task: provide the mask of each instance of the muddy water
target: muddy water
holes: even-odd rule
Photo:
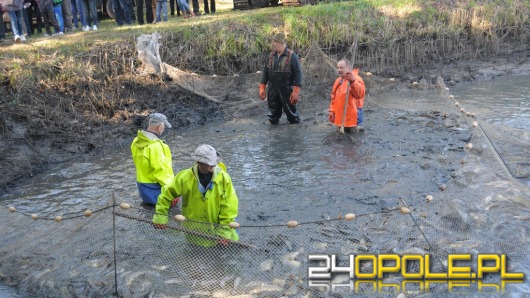
[[[322,140],[334,129],[326,123],[326,103],[319,107],[302,111],[303,125],[287,125],[284,117],[280,126],[269,126],[265,117],[238,120],[185,130],[169,130],[164,137],[172,149],[174,173],[192,165],[191,153],[200,143],[210,143],[222,153],[240,199],[240,222],[253,221],[263,223],[278,223],[294,218],[308,218],[318,219],[336,215],[346,203],[360,199],[359,186],[368,180],[372,184],[383,184],[405,176],[418,182],[418,189],[407,187],[406,195],[425,191],[425,186],[439,181],[423,181],[422,175],[415,176],[403,160],[397,161],[398,157],[404,157],[412,146],[405,140],[397,141],[382,139],[370,134],[370,128],[365,134],[355,135],[357,144],[346,143],[323,145]],[[113,193],[118,200],[139,201],[136,194],[135,173],[128,146],[114,150],[98,160],[87,162],[77,162],[52,168],[47,172],[26,181],[25,185],[10,193],[3,194],[0,198],[4,205],[16,202],[17,210],[38,213],[43,217],[65,212],[74,213],[104,205]],[[530,75],[498,77],[492,82],[481,82],[460,86],[451,90],[460,103],[468,109],[480,112],[486,121],[503,124],[530,131]],[[363,196],[362,212],[394,206],[379,196]],[[379,121],[368,112],[366,116],[367,127],[378,125]],[[408,135],[404,127],[394,127],[396,134]],[[382,157],[390,160],[382,165],[378,162]],[[450,154],[451,148],[444,148]],[[381,168],[374,170],[374,164]],[[396,121],[401,118],[395,114]]]
[[[453,169],[435,163],[431,152],[441,153],[440,159],[459,160],[459,149],[470,135],[465,131],[449,131],[436,123],[437,115],[411,114],[394,111],[378,113],[369,111],[365,114],[367,130],[364,134],[356,134],[357,143],[342,142],[326,145],[321,142],[334,129],[326,123],[326,103],[322,102],[321,106],[300,111],[304,123],[297,125],[288,125],[283,117],[280,126],[270,126],[264,117],[237,120],[184,130],[169,130],[165,137],[172,150],[174,172],[193,165],[190,154],[199,144],[208,143],[217,148],[223,155],[240,200],[239,222],[246,225],[284,223],[289,220],[308,221],[332,218],[355,209],[355,213],[363,213],[396,207],[396,197],[421,198],[446,180]],[[104,205],[114,195],[118,201],[140,202],[136,195],[135,173],[128,145],[108,153],[98,160],[87,162],[75,162],[53,168],[47,172],[26,181],[26,184],[0,197],[3,205],[15,205],[19,211],[47,216],[78,214],[87,209],[94,210]],[[508,78],[499,78],[492,82],[461,86],[450,91],[467,109],[480,111],[490,121],[530,130],[530,90],[526,83],[530,76],[516,76]],[[414,134],[421,131],[425,139],[415,140]],[[435,121],[431,130],[424,124]],[[17,297],[15,292],[1,297]],[[384,135],[373,134],[372,131],[382,131]]]
[[[459,154],[451,146],[440,141],[448,137],[458,137],[459,133],[445,130],[434,130],[423,140],[414,140],[414,130],[423,129],[421,124],[416,127],[399,123],[403,117],[398,114],[391,116],[391,121],[396,121],[395,134],[399,136],[395,139],[367,133],[356,135],[357,144],[346,142],[323,145],[322,140],[335,129],[326,124],[326,114],[318,111],[305,111],[305,124],[270,126],[263,118],[240,120],[214,124],[185,131],[177,131],[167,134],[166,139],[172,149],[174,170],[185,169],[193,164],[190,154],[200,143],[210,143],[222,153],[229,172],[232,176],[240,201],[239,221],[244,224],[255,223],[263,224],[283,223],[289,220],[319,220],[347,213],[355,206],[356,213],[362,213],[393,208],[397,203],[395,196],[419,197],[444,182],[441,178],[449,176],[450,168],[425,165],[425,171],[418,171],[418,166],[414,161],[418,155],[426,157],[430,156],[429,148],[417,150],[426,143],[433,147],[439,147],[449,157]],[[17,205],[17,210],[30,213],[37,212],[41,216],[54,216],[63,212],[78,213],[88,208],[93,210],[104,205],[113,193],[118,201],[126,200],[139,203],[136,193],[134,165],[131,160],[129,148],[122,148],[96,161],[73,163],[55,168],[33,179],[6,198],[4,203]],[[418,115],[416,121],[431,121],[430,115]],[[372,125],[381,125],[383,118]],[[377,188],[377,192],[370,190],[370,186]],[[372,115],[379,118],[387,115]],[[408,181],[416,181],[412,186]]]
[[[234,183],[240,199],[240,221],[256,221],[269,223],[280,222],[293,218],[319,217],[339,211],[336,207],[323,207],[330,204],[337,206],[337,200],[352,200],[353,176],[362,177],[365,169],[370,167],[372,157],[361,146],[355,147],[351,143],[337,144],[327,147],[322,145],[322,139],[334,129],[323,123],[325,115],[304,115],[320,123],[314,124],[269,126],[261,119],[242,120],[225,123],[215,123],[207,127],[197,127],[192,130],[170,132],[164,137],[172,149],[174,171],[189,167],[194,163],[189,154],[201,143],[210,143],[224,155],[224,161],[233,177]],[[54,216],[59,212],[75,213],[89,208],[94,209],[103,204],[114,194],[118,200],[139,201],[136,195],[135,175],[134,166],[131,160],[129,148],[122,148],[96,161],[73,163],[54,168],[44,174],[29,180],[27,184],[5,198],[4,204],[16,204],[18,211],[37,212],[43,216]],[[362,135],[357,141],[363,142]]]
[[[16,289],[0,283],[0,297],[5,298],[15,298],[32,297],[25,294],[19,293]]]
[[[465,107],[469,106],[481,113],[489,123],[502,124],[512,127],[530,131],[530,74],[513,76],[499,77],[492,81],[480,82],[476,82],[460,85],[451,90],[460,103]]]

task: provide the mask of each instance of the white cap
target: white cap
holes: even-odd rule
[[[170,123],[168,121],[166,116],[160,113],[154,113],[149,116],[149,124],[158,125],[156,124],[164,123],[167,128],[171,128],[172,127]]]
[[[221,155],[211,146],[206,144],[201,144],[195,151],[192,155],[192,157],[195,161],[213,166],[217,165],[222,159]]]

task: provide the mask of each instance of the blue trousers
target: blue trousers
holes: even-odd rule
[[[163,21],[167,22],[168,21],[167,14],[167,1],[157,1],[156,4],[156,21],[159,22],[163,19]]]
[[[55,5],[54,6],[54,11],[57,22],[60,28],[61,32],[64,32],[64,23],[62,15],[62,6],[61,4],[57,4]]]
[[[184,17],[187,13],[188,17],[190,13],[188,13],[192,11],[191,10],[186,0],[177,0],[177,3],[181,11],[184,15]]]
[[[98,24],[98,19],[96,7],[96,0],[78,0],[82,2],[83,12],[85,17],[84,22],[87,26],[91,27]]]
[[[79,25],[79,20],[81,23],[82,27],[88,26],[85,22],[85,17],[83,8],[80,0],[72,0],[72,12],[74,24],[74,25],[77,29]]]
[[[117,24],[121,26],[121,25],[125,24],[129,25],[132,24],[131,15],[131,11],[129,10],[129,6],[126,0],[113,0],[113,8],[115,15],[115,20]]]
[[[23,17],[22,10],[18,10],[20,11],[9,11],[7,12],[10,18],[11,22],[11,28],[15,36],[19,36],[23,35],[22,26],[22,19]]]

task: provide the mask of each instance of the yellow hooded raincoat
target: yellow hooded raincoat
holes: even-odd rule
[[[172,168],[172,159],[169,146],[155,134],[144,130],[139,130],[137,136],[133,141],[131,145],[132,158],[136,167],[136,176],[138,189],[144,202],[152,204],[156,204],[156,200],[162,186],[171,183],[174,176]]]
[[[199,184],[197,163],[193,167],[183,170],[176,175],[170,184],[163,187],[156,206],[156,213],[153,218],[153,224],[167,224],[168,220],[167,214],[173,198],[182,196],[182,213],[186,218],[183,226],[191,230],[206,234],[217,236],[234,241],[240,240],[236,230],[228,227],[229,223],[234,221],[238,214],[238,199],[229,174],[225,171],[222,164],[217,165],[214,170],[210,186],[206,191],[204,195],[199,191]],[[215,241],[192,235],[186,235],[189,241],[204,246],[212,246],[217,244]],[[220,225],[203,224],[205,223],[212,223]]]

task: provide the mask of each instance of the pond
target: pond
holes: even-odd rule
[[[458,85],[450,91],[463,106],[471,107],[481,113],[486,121],[493,123],[506,125],[512,127],[530,131],[530,84],[528,83],[530,79],[530,75],[500,76],[491,81],[475,82]]]
[[[324,102],[322,106],[303,110],[301,116],[303,123],[299,125],[282,124],[278,126],[270,126],[265,116],[251,119],[241,119],[182,130],[169,130],[165,137],[172,150],[175,173],[192,165],[193,161],[190,155],[199,144],[209,143],[222,153],[240,200],[238,221],[242,224],[277,224],[292,220],[319,220],[333,218],[348,211],[354,205],[358,214],[389,209],[396,206],[395,197],[423,198],[426,192],[434,191],[454,169],[447,167],[430,167],[427,162],[421,165],[423,171],[417,171],[418,164],[410,158],[430,159],[429,150],[441,152],[447,160],[459,160],[458,144],[447,144],[446,139],[451,137],[461,141],[466,138],[465,132],[450,132],[433,129],[426,139],[418,141],[413,139],[415,131],[426,129],[422,121],[430,121],[431,115],[406,115],[418,125],[399,125],[405,117],[398,112],[386,113],[366,112],[367,132],[355,136],[358,142],[354,145],[347,143],[323,145],[322,140],[335,129],[326,124],[326,106]],[[79,161],[57,166],[27,181],[15,190],[0,196],[1,205],[16,204],[17,210],[47,216],[68,213],[74,214],[103,205],[114,195],[118,201],[132,201],[139,204],[136,188],[134,166],[131,159],[129,147],[126,145],[93,161]],[[530,75],[499,77],[491,82],[476,82],[459,86],[450,91],[463,107],[475,111],[483,121],[530,131],[530,89],[527,85]],[[397,124],[387,130],[385,136],[370,134],[370,128],[386,121]],[[0,284],[0,297],[20,298],[14,289]]]

